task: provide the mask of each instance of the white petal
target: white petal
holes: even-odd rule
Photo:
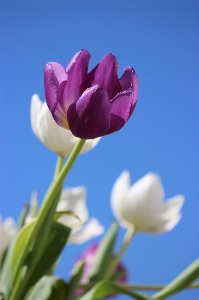
[[[16,227],[15,221],[11,218],[8,218],[3,221],[5,222],[2,222],[2,219],[0,215],[0,235],[1,239],[0,244],[0,263],[3,255],[3,254],[12,238],[15,234],[17,230]]]
[[[184,196],[180,195],[177,195],[171,199],[161,203],[161,209],[152,215],[150,214],[140,229],[140,231],[148,232],[153,233],[162,233],[168,231],[169,231],[175,227],[181,218],[181,215],[180,210],[183,204],[184,200]]]
[[[159,215],[157,215],[156,220],[156,224],[157,228],[156,233],[160,233],[169,231],[175,227],[180,220],[181,219],[181,215],[180,211],[183,205],[184,201],[184,196],[182,195],[178,195],[170,199],[165,202],[163,202],[163,213]],[[154,222],[152,223],[155,223],[155,219]]]
[[[31,126],[34,133],[39,139],[41,139],[40,136],[39,131],[40,131],[37,124],[37,119],[40,112],[43,104],[42,103],[38,95],[36,94],[34,94],[31,99],[31,103],[30,116]]]
[[[154,219],[154,215],[160,211],[162,206],[162,202],[164,195],[164,191],[160,179],[158,175],[154,173],[148,173],[134,184],[130,189],[128,194],[127,201],[127,207],[125,211],[125,218],[128,222],[132,223],[136,226],[137,230],[140,230],[140,227],[147,228],[147,224]]]
[[[72,134],[70,130],[67,130],[59,126],[54,120],[48,108],[46,103],[42,103],[37,94],[33,94],[31,102],[31,123],[32,129],[35,134],[45,146],[60,155],[65,156],[69,155],[72,151],[74,147],[79,139]],[[90,150],[98,144],[100,138],[95,138],[97,139],[87,140],[85,143],[80,153],[84,153]]]
[[[85,153],[89,151],[97,145],[101,138],[102,137],[97,137],[99,138],[91,139],[86,140],[86,141],[81,151],[80,150],[80,154],[81,154]]]
[[[62,216],[58,219],[60,223],[72,228],[79,226],[86,222],[88,219],[88,212],[86,204],[86,188],[82,186],[78,186],[80,187],[72,188],[68,188],[63,190],[61,196],[61,198],[56,209],[56,211],[61,211],[68,210],[72,211],[76,214],[79,219],[75,217],[66,214]]]
[[[100,224],[98,220],[94,218],[91,218],[86,225],[83,225],[83,226],[72,230],[71,234],[69,238],[68,242],[74,244],[80,244],[85,242],[91,239],[100,235],[104,232],[104,227]]]
[[[111,208],[113,212],[114,215],[119,222],[122,226],[127,227],[126,221],[124,217],[123,219],[123,215],[125,215],[125,211],[127,207],[126,207],[125,203],[127,199],[127,195],[130,187],[130,175],[128,171],[123,171],[122,173],[116,181],[112,189],[111,196]]]
[[[111,203],[113,212],[122,226],[127,227],[131,224],[135,226],[137,231],[155,233],[165,232],[171,230],[179,221],[181,217],[180,210],[184,202],[184,198],[182,195],[178,195],[171,199],[165,202],[163,201],[164,197],[164,190],[160,179],[158,175],[154,173],[149,173],[139,180],[133,186],[128,189],[130,179],[129,177],[129,173],[125,172],[118,178],[113,188],[111,199]]]

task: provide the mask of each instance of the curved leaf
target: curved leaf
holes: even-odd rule
[[[67,286],[64,281],[60,278],[53,276],[43,276],[37,283],[33,288],[30,293],[25,299],[28,300],[37,300],[35,299],[44,300],[54,300],[56,299],[63,300],[67,299]]]
[[[132,298],[136,299],[137,300],[148,300],[152,299],[152,298],[146,295],[133,291],[130,290],[126,288],[121,285],[108,281],[102,281],[98,283],[84,295],[78,299],[81,300],[94,300],[101,299],[108,296],[115,294],[124,294],[128,295]]]
[[[30,287],[34,285],[41,277],[47,273],[57,260],[62,250],[65,245],[70,233],[71,229],[67,227],[60,223],[54,221],[50,232],[42,249],[42,251],[36,262],[34,260],[34,251],[30,252],[28,257],[26,261],[26,268],[25,273],[21,281],[20,286],[17,293],[17,299],[23,299]]]
[[[113,254],[113,250],[117,233],[118,229],[118,225],[115,221],[109,229],[103,238],[99,245],[95,254],[95,258],[91,268],[89,276],[90,280],[88,281],[92,282],[96,282],[103,279],[109,267]]]
[[[190,265],[179,275],[172,281],[160,291],[154,295],[153,296],[152,298],[155,299],[163,299],[180,291],[184,289],[189,285],[195,280],[199,277],[199,258],[198,258]]]
[[[75,298],[74,296],[76,288],[77,288],[80,278],[81,279],[84,267],[84,263],[85,264],[83,260],[81,260],[77,262],[72,272],[72,277],[71,275],[70,281],[68,287],[68,295],[67,300],[71,300]]]

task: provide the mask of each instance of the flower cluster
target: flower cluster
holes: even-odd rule
[[[0,255],[0,297],[4,300],[58,300],[63,299],[72,300],[76,299],[83,300],[101,299],[123,293],[135,299],[145,300],[154,299],[164,299],[190,285],[199,275],[199,260],[197,260],[176,279],[151,298],[133,290],[127,284],[127,269],[122,263],[122,256],[132,240],[134,234],[142,232],[155,234],[168,232],[174,228],[181,218],[181,211],[184,201],[184,195],[177,195],[164,202],[164,189],[159,175],[151,172],[147,174],[131,186],[130,181],[130,173],[124,170],[113,185],[110,198],[112,213],[116,219],[105,233],[100,242],[89,245],[85,252],[77,258],[72,270],[68,283],[54,274],[55,267],[60,260],[60,255],[67,243],[76,244],[81,244],[104,233],[104,226],[95,218],[90,218],[86,204],[86,188],[82,186],[64,188],[64,181],[79,154],[87,152],[96,146],[102,136],[110,134],[121,129],[131,116],[136,106],[138,95],[138,78],[133,67],[125,67],[123,75],[118,79],[117,71],[118,67],[117,61],[113,53],[108,53],[92,71],[88,72],[88,67],[90,55],[85,49],[74,55],[66,69],[60,64],[56,62],[47,63],[44,70],[44,81],[46,102],[42,103],[37,94],[32,95],[31,106],[31,125],[34,133],[44,145],[59,155],[53,179],[39,209],[36,192],[32,197],[29,206],[23,211],[18,225],[10,218],[0,222],[0,234],[1,238]],[[115,251],[116,239],[120,225],[127,230],[118,251]],[[69,156],[65,163],[65,156]]]

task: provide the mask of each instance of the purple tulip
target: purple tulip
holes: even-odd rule
[[[83,284],[87,284],[89,280],[89,276],[90,270],[95,259],[95,254],[99,244],[97,243],[93,244],[91,244],[81,256],[77,259],[76,263],[77,263],[81,260],[83,260],[85,264],[84,263],[84,267],[82,277],[80,280],[80,283]],[[124,266],[120,263],[116,266],[113,277],[110,279],[117,282],[123,283],[127,282],[127,272]],[[84,294],[84,289],[80,289],[79,287],[76,291],[76,295],[81,295],[83,292]]]
[[[82,50],[74,55],[66,69],[60,64],[56,62],[50,62],[46,64],[44,71],[44,81],[46,101],[53,117],[57,124],[71,131],[74,135],[83,139],[91,139],[110,134],[121,129],[128,120],[133,112],[137,102],[138,94],[138,77],[132,67],[125,67],[122,77],[119,80],[117,72],[118,66],[115,56],[111,53],[106,54],[101,61],[92,71],[88,73],[88,67],[90,55],[86,50]]]

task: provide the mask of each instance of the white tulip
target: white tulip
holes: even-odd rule
[[[85,201],[86,197],[86,191],[85,187],[82,186],[74,188],[68,188],[64,189],[61,195],[61,198],[55,211],[62,211],[66,210],[74,212],[77,217],[72,216],[67,214],[62,215],[58,220],[61,223],[73,229],[72,230],[70,236],[68,240],[69,243],[78,244],[84,243],[90,239],[95,237],[103,233],[104,227],[99,223],[97,219],[92,218],[88,220],[88,212]]]
[[[81,244],[85,242],[86,242],[92,238],[96,237],[100,235],[104,232],[104,228],[99,222],[96,218],[90,218],[87,223],[79,227],[72,229],[71,235],[70,236],[68,242],[72,244]]]
[[[98,220],[94,218],[89,219],[89,215],[88,210],[86,204],[86,188],[82,186],[72,188],[67,188],[63,189],[59,202],[56,209],[56,212],[61,212],[68,211],[68,213],[62,214],[62,216],[58,218],[58,222],[59,222],[68,227],[72,228],[68,241],[69,243],[76,244],[80,244],[85,242],[93,238],[98,236],[104,232],[104,227],[100,224]],[[25,224],[31,223],[33,217],[30,212],[26,218]],[[34,202],[37,202],[36,196],[37,197],[36,193],[34,193]]]
[[[0,264],[4,253],[10,242],[12,238],[15,234],[17,230],[16,227],[16,225],[14,219],[10,218],[6,218],[3,223],[1,216],[0,217],[0,239],[1,237],[0,246]]]
[[[53,151],[60,155],[65,156],[69,155],[72,151],[74,147],[79,139],[72,134],[70,130],[67,130],[59,126],[54,120],[47,106],[46,102],[42,103],[38,95],[34,94],[31,100],[31,123],[32,129],[34,133],[44,145]],[[90,150],[98,144],[100,137],[95,139],[87,140],[84,145],[80,153],[84,153]]]
[[[71,211],[78,217],[76,217],[66,214],[63,215],[57,220],[66,226],[71,228],[75,228],[80,226],[85,223],[88,219],[88,211],[86,205],[86,191],[85,187],[81,186],[73,188],[66,188],[62,191],[59,203],[58,204],[56,210],[57,212],[64,211]]]
[[[111,195],[111,208],[116,218],[122,226],[127,228],[132,223],[135,227],[136,231],[151,233],[161,233],[166,232],[174,228],[181,218],[180,210],[184,201],[184,195],[177,195],[165,202],[163,201],[164,197],[164,190],[160,179],[158,175],[154,173],[148,173],[134,184],[130,187],[130,175],[128,171],[124,171],[116,181],[113,187]]]

